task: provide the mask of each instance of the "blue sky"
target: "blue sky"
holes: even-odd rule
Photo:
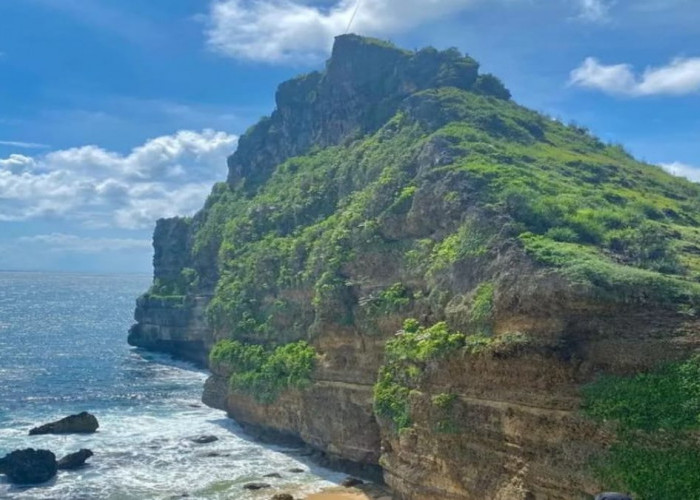
[[[108,272],[149,272],[151,260],[150,233],[157,217],[191,213],[201,205],[213,182],[225,179],[225,157],[236,149],[237,136],[273,107],[275,86],[293,75],[323,66],[334,36],[345,31],[356,0],[197,0],[7,0],[0,2],[0,269],[74,270]],[[362,0],[353,27],[354,32],[382,37],[408,48],[455,46],[479,60],[483,68],[504,79],[518,102],[569,122],[581,123],[606,140],[622,143],[638,157],[700,182],[700,27],[700,1],[683,0]]]

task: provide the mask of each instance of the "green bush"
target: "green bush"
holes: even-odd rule
[[[685,442],[679,442],[671,447],[651,447],[641,446],[632,439],[613,446],[608,456],[595,466],[601,479],[612,488],[631,492],[636,500],[680,500],[697,499],[700,491],[700,449],[689,445]]]
[[[449,331],[446,323],[440,322],[428,328],[422,328],[415,319],[407,319],[404,323],[404,328],[395,338],[387,342],[385,349],[385,361],[380,371],[377,383],[374,388],[374,407],[377,414],[392,421],[397,431],[410,425],[409,397],[411,390],[417,386],[427,362],[443,358],[459,351],[465,344],[465,338],[463,334]]]
[[[489,334],[491,330],[490,326],[493,314],[495,286],[492,282],[484,282],[478,286],[474,293],[469,313],[470,322],[475,330],[484,334]]]
[[[615,421],[624,429],[637,429],[645,431],[655,431],[659,430],[672,431],[700,428],[700,356],[683,363],[671,364],[651,373],[643,373],[630,378],[606,376],[584,388],[585,405],[583,410],[594,419]]]
[[[311,376],[314,368],[316,353],[313,347],[303,341],[288,344],[269,350],[257,345],[246,344],[233,340],[225,340],[216,344],[210,354],[210,360],[214,363],[224,364],[231,372],[230,381],[231,387],[249,394],[262,403],[268,404],[274,402],[282,391],[292,388],[306,388],[311,382]]]
[[[670,364],[651,372],[629,377],[606,376],[584,388],[584,412],[595,420],[616,423],[618,440],[607,454],[594,464],[595,470],[602,480],[614,487],[631,491],[641,500],[683,500],[696,497],[700,489],[700,447],[696,444],[692,434],[700,430],[700,357],[694,357],[687,361]]]
[[[432,397],[431,400],[433,405],[442,410],[448,410],[452,408],[457,398],[456,394],[442,393]]]

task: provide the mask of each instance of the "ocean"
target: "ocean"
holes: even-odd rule
[[[59,457],[86,447],[95,453],[86,467],[75,471],[61,471],[51,483],[26,489],[11,485],[0,474],[0,498],[35,499],[92,499],[111,500],[192,498],[197,499],[269,499],[274,493],[289,492],[299,496],[338,483],[344,476],[310,464],[297,450],[262,445],[248,438],[224,412],[202,406],[200,398],[206,372],[184,362],[129,347],[125,341],[131,324],[135,298],[149,286],[149,275],[97,275],[0,272],[0,457],[16,449],[33,448],[50,449]],[[97,433],[90,435],[27,436],[29,428],[86,410],[96,415],[101,425]],[[241,488],[246,482],[269,482],[273,488],[250,492]],[[207,434],[218,436],[219,440],[209,444],[195,444],[190,438]],[[279,473],[282,478],[263,478],[268,473]],[[293,468],[305,469],[303,473],[290,473]]]

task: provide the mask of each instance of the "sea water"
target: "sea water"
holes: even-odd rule
[[[51,483],[29,488],[13,486],[0,474],[0,498],[35,499],[168,499],[182,497],[208,499],[268,499],[276,492],[290,492],[299,496],[339,482],[343,476],[310,464],[295,450],[261,445],[245,435],[223,412],[205,407],[199,400],[207,373],[181,361],[129,347],[126,343],[127,328],[131,325],[135,297],[149,286],[148,275],[95,275],[27,273],[0,273],[0,457],[14,450],[32,447],[51,450],[59,457],[86,447],[95,453],[86,467],[75,471],[61,471]],[[29,428],[83,411],[92,412],[101,425],[96,434],[28,436]],[[241,487],[247,482],[267,482],[273,487],[252,493]],[[203,435],[216,435],[219,440],[209,444],[195,444],[191,438]],[[282,478],[264,478],[268,473],[279,473]],[[305,469],[303,473],[290,473],[293,468]]]

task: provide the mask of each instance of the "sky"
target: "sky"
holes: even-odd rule
[[[517,102],[562,120],[584,126],[605,140],[622,144],[641,160],[660,165],[675,174],[700,182],[700,5],[698,0],[305,0],[0,0],[0,270],[39,270],[93,272],[150,272],[152,257],[151,234],[157,218],[193,214],[202,204],[214,182],[226,179],[226,157],[235,151],[238,136],[273,108],[276,85],[294,75],[323,67],[335,36],[349,31],[384,38],[408,49],[455,47],[479,60],[484,71],[495,73],[507,84]]]

